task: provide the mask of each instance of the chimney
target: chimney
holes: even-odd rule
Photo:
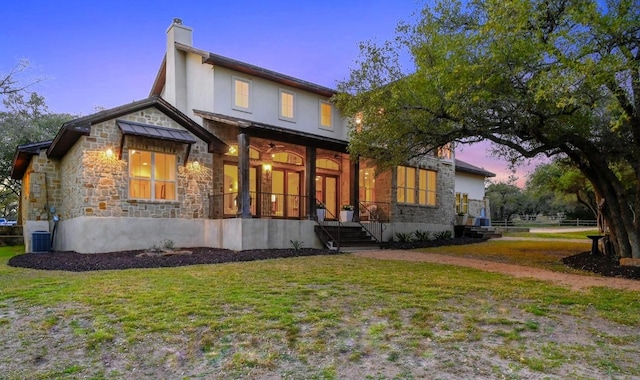
[[[190,28],[182,25],[182,19],[178,18],[174,18],[172,22],[167,31],[167,39],[168,43],[178,42],[185,45],[192,46],[193,43],[192,38],[193,30]]]
[[[183,112],[188,113],[186,107],[187,103],[186,74],[186,52],[180,51],[176,48],[176,43],[192,46],[192,29],[183,25],[181,18],[174,18],[167,31],[166,69],[165,90],[163,96],[168,102]]]

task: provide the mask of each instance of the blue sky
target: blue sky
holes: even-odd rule
[[[21,59],[28,59],[32,66],[23,76],[24,80],[42,77],[48,78],[32,89],[44,96],[52,112],[85,115],[93,113],[96,107],[110,108],[147,97],[165,51],[167,29],[173,18],[181,18],[184,25],[194,28],[194,47],[260,66],[335,89],[337,81],[345,79],[358,56],[358,43],[367,40],[382,42],[391,38],[399,21],[411,21],[425,2],[416,0],[328,1],[314,2],[285,0],[275,2],[251,0],[221,1],[46,1],[23,0],[9,2],[2,6],[3,21],[0,30],[0,73],[6,73]],[[499,179],[506,178],[504,163],[486,156],[484,146],[463,149],[460,158],[499,174]]]

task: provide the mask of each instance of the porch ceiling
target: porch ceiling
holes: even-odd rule
[[[254,122],[248,120],[210,112],[194,109],[196,115],[212,122],[224,125],[237,127],[241,133],[246,133],[252,137],[274,140],[299,145],[309,146],[343,153],[347,153],[348,141],[340,140],[303,132],[287,129],[267,124]]]

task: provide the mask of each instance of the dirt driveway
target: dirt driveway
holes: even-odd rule
[[[617,278],[570,274],[551,271],[537,268],[466,258],[409,250],[374,250],[353,252],[355,256],[386,260],[401,260],[417,262],[425,262],[460,266],[467,267],[519,277],[532,278],[552,282],[578,290],[585,290],[591,287],[606,287],[625,290],[640,291],[640,281]]]

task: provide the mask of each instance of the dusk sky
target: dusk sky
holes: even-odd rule
[[[184,25],[193,28],[195,47],[266,68],[334,89],[338,81],[345,79],[359,54],[358,43],[367,40],[382,42],[392,38],[398,21],[412,21],[425,2],[416,0],[330,1],[314,2],[282,0],[276,2],[240,0],[232,1],[126,1],[122,2],[50,1],[23,0],[7,2],[2,6],[3,25],[0,29],[0,75],[6,73],[21,59],[28,59],[32,66],[21,78],[25,81],[41,77],[48,78],[31,89],[45,97],[52,112],[89,115],[98,107],[110,108],[148,97],[166,48],[166,31],[173,18],[181,18]],[[488,155],[482,145],[458,149],[458,158],[498,174],[497,180],[506,180],[509,174],[506,163]],[[521,186],[529,169],[523,168],[518,173]]]

